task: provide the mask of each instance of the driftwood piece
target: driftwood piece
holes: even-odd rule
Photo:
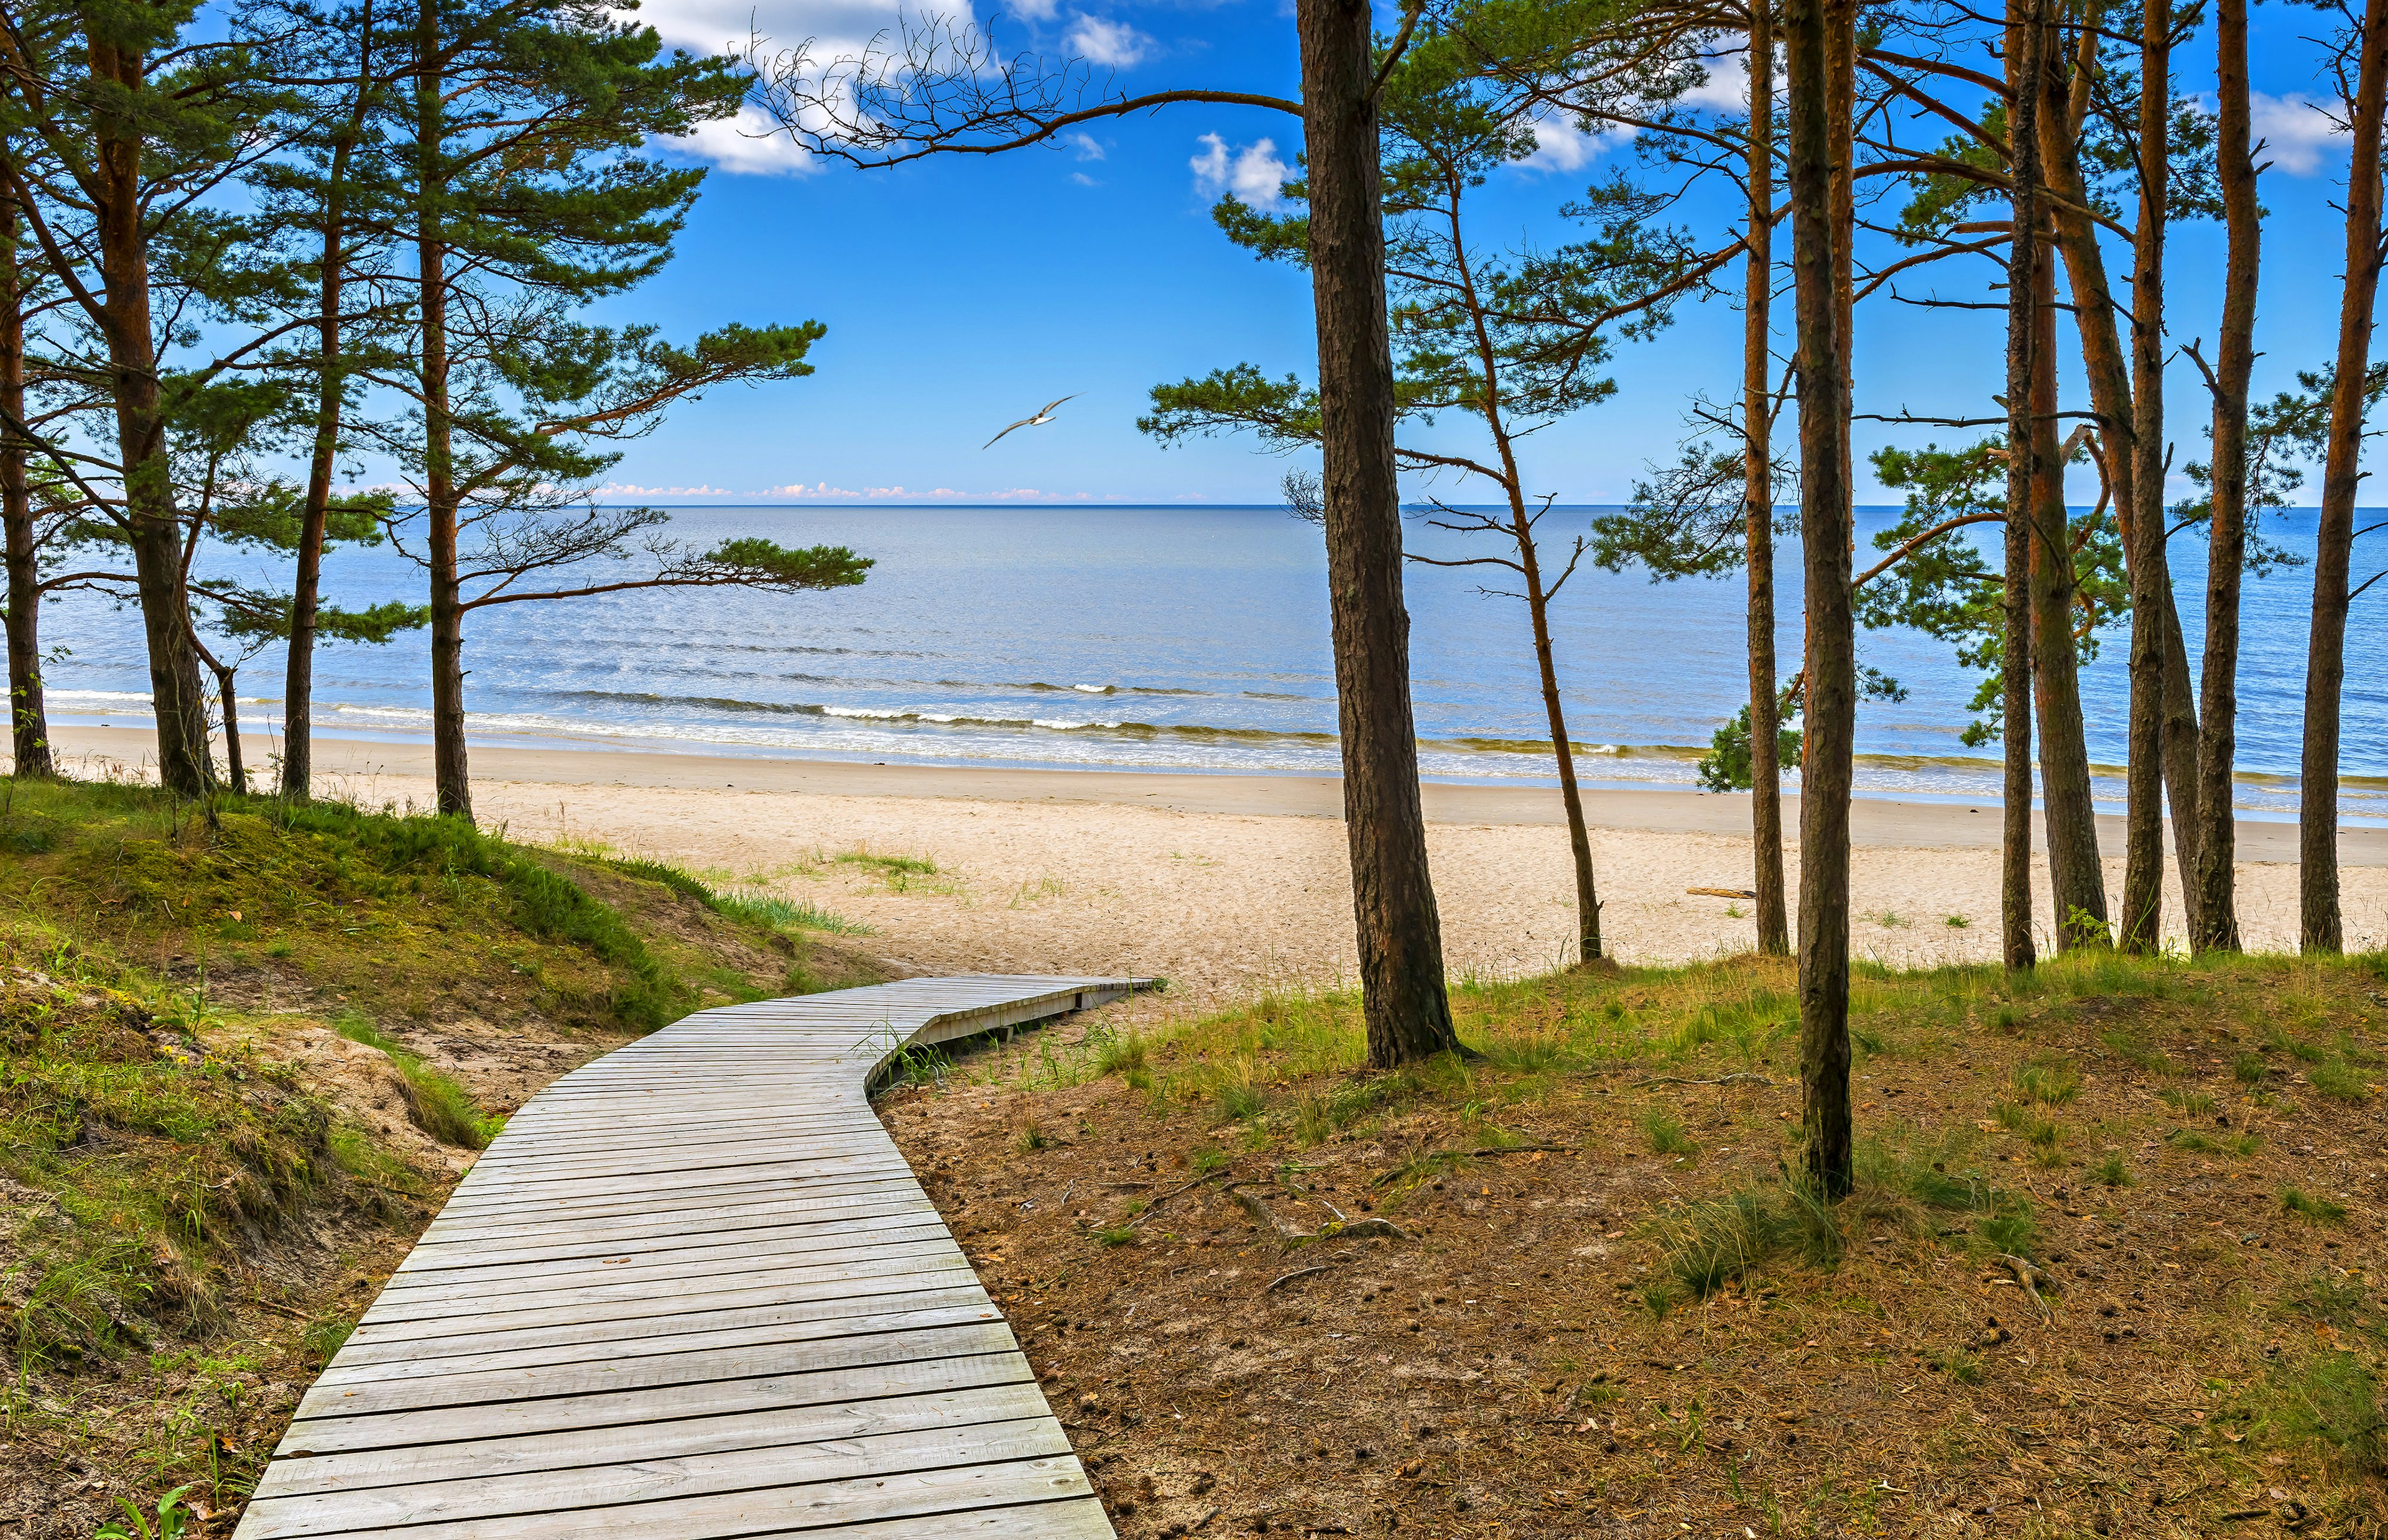
[[[1305,1231],[1278,1218],[1259,1197],[1244,1190],[1244,1183],[1237,1182],[1224,1190],[1259,1223],[1288,1243],[1329,1240],[1379,1237],[1391,1239],[1410,1240],[1416,1237],[1387,1219],[1373,1217],[1352,1220],[1322,1198],[1319,1202],[1336,1216],[1333,1221],[1315,1231]]]
[[[1715,1079],[1696,1079],[1669,1076],[1650,1078],[1631,1082],[1633,1089],[1639,1089],[1669,1085],[1697,1086],[1727,1086],[1744,1084],[1772,1085],[1770,1077],[1755,1072],[1737,1072]]]
[[[1755,900],[1759,896],[1755,890],[1712,887],[1692,887],[1685,890],[1687,895],[1718,897],[1731,899]]]
[[[1206,1174],[1157,1197],[1129,1221],[1129,1229],[1138,1228],[1165,1204],[1209,1182],[1232,1174],[1233,1167],[1229,1166]]]

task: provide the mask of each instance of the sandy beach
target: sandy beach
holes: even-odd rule
[[[476,814],[528,842],[594,841],[818,905],[872,929],[860,944],[911,970],[1137,972],[1164,976],[1200,1002],[1348,978],[1354,962],[1339,784],[1328,778],[979,769],[545,749],[476,748]],[[1567,957],[1573,901],[1558,795],[1551,788],[1429,784],[1425,790],[1434,873],[1453,973],[1504,976],[1545,970]],[[1675,962],[1747,950],[1755,939],[1747,903],[1686,893],[1689,887],[1747,888],[1751,877],[1745,797],[1627,789],[1587,794],[1609,948],[1623,962]],[[1855,941],[1860,954],[1897,964],[1988,959],[1997,947],[1997,806],[1860,801],[1854,811]],[[2242,924],[2251,948],[2292,948],[2297,922],[2293,826],[2240,825]],[[426,744],[321,741],[319,789],[369,805],[426,806],[431,799]],[[2348,829],[2342,841],[2350,946],[2378,947],[2388,935],[2388,829]],[[78,774],[139,775],[152,739],[141,730],[66,728],[55,736]],[[907,870],[855,856],[908,857],[935,871]],[[2104,820],[2103,848],[2119,852],[2119,821]],[[2177,896],[2167,892],[2167,930],[2178,928]],[[2120,859],[2108,862],[2110,891],[2121,884]]]

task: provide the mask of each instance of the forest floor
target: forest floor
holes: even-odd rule
[[[226,798],[214,821],[148,789],[123,785],[10,783],[0,796],[0,1341],[8,1374],[0,1390],[0,1535],[85,1540],[101,1525],[181,1489],[186,1535],[225,1534],[298,1399],[504,1116],[558,1074],[692,1008],[876,979],[877,961],[802,928],[783,903],[718,891],[668,867],[507,844],[451,822]]]
[[[2388,1119],[2382,1111],[2388,1013],[2382,959],[2138,961],[2102,954],[2057,959],[2021,978],[1983,966],[1860,974],[1851,1013],[1860,1147],[1856,1193],[1831,1205],[1797,1179],[1796,1001],[1788,964],[1751,958],[1677,969],[1584,970],[1454,992],[1461,1038],[1484,1057],[1389,1075],[1365,1073],[1359,1013],[1349,996],[1286,996],[1225,1014],[1174,1020],[1162,997],[981,1051],[882,1101],[884,1116],[1006,1311],[1124,1535],[2363,1535],[2388,1534]]]

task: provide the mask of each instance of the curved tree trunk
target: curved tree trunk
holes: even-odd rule
[[[2078,945],[2107,945],[2107,915],[2072,628],[2076,583],[2057,422],[2057,334],[2053,261],[2036,261],[2033,282],[2038,302],[2033,366],[2033,461],[2031,568],[2041,790],[2051,876],[2056,946],[2061,950]]]
[[[1751,723],[1750,756],[1757,937],[1759,953],[1785,956],[1790,951],[1783,839],[1774,587],[1771,289],[1772,282],[1773,32],[1768,0],[1752,5],[1749,41],[1750,90],[1747,164],[1748,244],[1746,287],[1744,410],[1747,614]]]
[[[2344,945],[2337,845],[2339,755],[2351,553],[2374,310],[2382,264],[2382,118],[2388,106],[2388,0],[2366,0],[2356,98],[2351,115],[2353,145],[2345,221],[2346,262],[2315,563],[2300,782],[2300,943],[2307,952],[2338,953]]]
[[[204,796],[214,785],[206,691],[190,637],[178,515],[170,475],[150,291],[141,126],[129,113],[104,112],[99,116],[93,201],[103,295],[100,320],[108,359],[125,500],[124,517],[149,666],[161,783],[179,796]],[[132,102],[144,88],[142,57],[95,35],[89,38],[91,73]]]
[[[1318,351],[1326,531],[1348,838],[1353,872],[1359,964],[1371,1065],[1382,1067],[1458,1049],[1446,991],[1439,921],[1427,856],[1410,687],[1398,486],[1393,451],[1394,385],[1386,313],[1378,133],[1374,101],[1370,9],[1365,0],[1297,0],[1304,127],[1311,182],[1310,244]]]

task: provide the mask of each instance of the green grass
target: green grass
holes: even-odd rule
[[[2134,1185],[2137,1180],[2118,1152],[2108,1152],[2089,1169],[2091,1179],[2110,1188],[2116,1188]]]
[[[2025,1101],[2051,1106],[2064,1105],[2075,1100],[2081,1088],[2081,1073],[2077,1063],[2068,1055],[2055,1053],[2042,1053],[2016,1069],[2012,1080],[2017,1092]]]
[[[2343,1225],[2348,1217],[2348,1209],[2337,1202],[2309,1194],[2295,1187],[2290,1186],[2282,1189],[2279,1195],[2282,1210],[2324,1226]]]
[[[1680,1118],[1663,1109],[1654,1107],[1645,1111],[1641,1119],[1642,1130],[1651,1151],[1660,1155],[1683,1156],[1698,1154],[1699,1146],[1687,1133]]]
[[[486,1147],[505,1120],[484,1115],[462,1086],[354,1013],[345,1013],[335,1019],[331,1026],[342,1037],[385,1053],[402,1077],[410,1118],[422,1130],[441,1142],[459,1148],[478,1150]]]
[[[2332,1099],[2352,1104],[2362,1104],[2369,1099],[2371,1092],[2368,1079],[2344,1057],[2340,1056],[2310,1065],[2306,1073],[2308,1080],[2318,1092]]]

